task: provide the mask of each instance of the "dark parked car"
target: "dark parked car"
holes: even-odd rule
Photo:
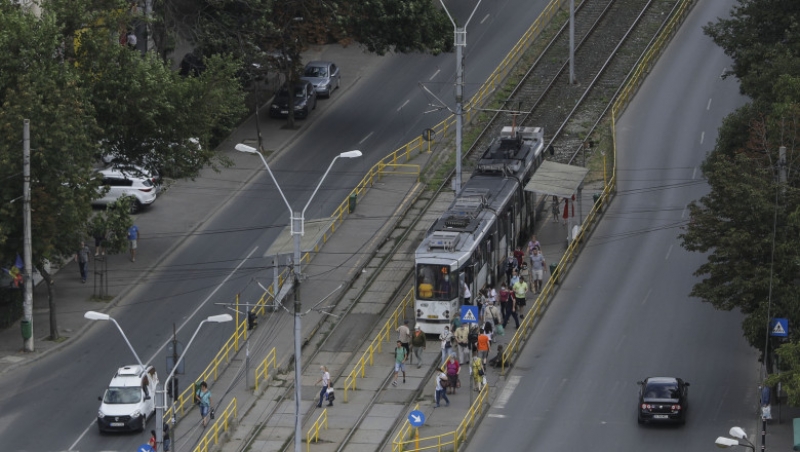
[[[294,103],[293,101],[295,118],[307,118],[311,110],[316,107],[317,97],[316,92],[312,84],[307,81],[300,81],[294,85]],[[285,84],[276,94],[270,107],[270,116],[275,117],[287,117],[289,114],[289,90]]]
[[[638,412],[638,423],[642,424],[646,422],[673,422],[681,424],[685,424],[688,405],[688,388],[690,384],[679,378],[671,377],[650,377],[642,381],[637,382],[640,386]]]
[[[312,84],[317,92],[318,96],[329,97],[333,91],[339,87],[340,81],[340,74],[338,66],[335,63],[327,61],[311,61],[306,66],[304,70],[304,74],[300,79],[308,81]]]

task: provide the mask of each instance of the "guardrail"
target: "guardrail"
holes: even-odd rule
[[[319,433],[323,425],[326,431],[328,428],[328,418],[327,409],[326,407],[308,431],[306,437],[307,448],[307,452],[310,452],[310,445],[313,437],[314,442],[319,442]]]
[[[401,316],[405,319],[405,313],[409,306],[413,307],[414,295],[413,288],[406,295],[384,324],[384,325],[356,363],[351,371],[345,379],[344,388],[344,402],[348,402],[348,390],[357,390],[357,377],[364,378],[367,364],[372,367],[374,360],[374,354],[382,352],[382,342],[391,342],[392,333],[395,332],[400,323]]]
[[[232,422],[236,421],[238,413],[236,397],[234,397],[222,413],[216,415],[216,420],[210,426],[210,428],[199,441],[198,445],[195,447],[194,452],[208,452],[211,445],[215,445],[219,444],[220,433],[228,431]]]
[[[254,392],[258,391],[259,382],[262,378],[265,381],[267,381],[269,377],[269,367],[271,363],[274,369],[278,368],[277,364],[276,355],[276,349],[274,346],[261,363],[256,367],[255,372],[255,383]]]
[[[509,341],[503,352],[502,358],[501,373],[505,374],[506,367],[520,350],[523,342],[532,328],[536,318],[542,314],[542,308],[554,291],[555,286],[566,271],[577,253],[580,245],[588,233],[594,226],[597,218],[616,186],[617,153],[616,124],[617,118],[625,109],[646,75],[675,32],[697,0],[684,0],[674,9],[674,13],[632,73],[625,85],[612,105],[610,118],[611,125],[613,160],[611,177],[606,183],[603,190],[590,211],[576,238],[570,242],[564,254],[526,316],[520,323],[520,327]]]
[[[406,420],[392,442],[392,452],[402,452],[408,450],[420,451],[429,450],[435,450],[439,452],[443,450],[457,452],[460,445],[465,443],[471,427],[474,426],[487,403],[489,388],[486,384],[471,405],[466,415],[462,421],[454,431],[432,436],[420,438],[410,438],[415,431],[408,421]]]

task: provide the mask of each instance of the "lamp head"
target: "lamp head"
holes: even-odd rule
[[[206,320],[213,323],[222,323],[232,321],[232,316],[229,314],[219,314],[221,315],[216,315],[208,317]]]
[[[738,441],[734,439],[721,436],[716,439],[715,443],[718,448],[726,448],[739,445]]]
[[[747,436],[743,429],[737,426],[735,426],[730,429],[729,434],[735,438],[742,439],[747,439]]]
[[[84,315],[85,318],[91,320],[104,320],[106,321],[110,319],[109,315],[94,311],[87,311]]]
[[[351,151],[344,152],[339,154],[339,157],[348,158],[352,158],[361,157],[363,153],[359,150],[353,150]]]
[[[235,149],[240,152],[257,154],[258,152],[259,151],[255,148],[241,143],[235,145]]]

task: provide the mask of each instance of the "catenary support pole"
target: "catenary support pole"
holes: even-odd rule
[[[23,319],[28,322],[31,334],[29,338],[23,338],[23,347],[26,352],[33,352],[34,348],[32,306],[33,297],[32,257],[31,220],[31,197],[30,184],[31,176],[30,172],[31,161],[30,138],[30,120],[25,118],[23,126],[23,194],[24,248],[23,252],[24,256],[24,286]]]

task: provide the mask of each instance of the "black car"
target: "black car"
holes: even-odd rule
[[[300,81],[293,86],[294,105],[294,118],[307,118],[311,110],[315,109],[317,101],[317,94],[313,85],[307,81]],[[276,94],[270,107],[270,116],[275,117],[287,117],[289,114],[289,100],[290,94],[287,86],[285,84]]]
[[[638,412],[638,424],[649,422],[668,422],[685,424],[688,405],[688,388],[690,384],[679,378],[671,377],[650,377],[642,381],[637,382],[640,386]]]

